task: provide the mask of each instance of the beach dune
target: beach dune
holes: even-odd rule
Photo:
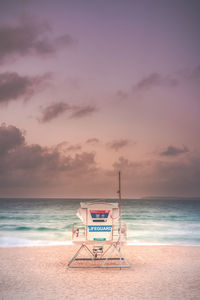
[[[10,247],[0,248],[0,299],[21,299],[106,299],[156,299],[163,300],[167,299],[182,300],[200,300],[200,247],[180,246],[126,246],[122,249],[124,254],[131,264],[131,268],[125,269],[76,269],[68,268],[67,265],[77,248],[74,246],[43,246],[39,247]]]

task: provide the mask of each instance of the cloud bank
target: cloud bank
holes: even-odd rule
[[[25,142],[25,138],[23,132],[14,126],[2,124],[0,128],[0,191],[5,190],[14,189],[15,191],[20,190],[22,191],[27,190],[33,187],[40,188],[46,188],[55,185],[59,186],[63,184],[65,186],[77,178],[81,179],[85,176],[88,180],[88,176],[95,173],[96,167],[95,154],[86,152],[77,153],[73,156],[69,155],[65,155],[57,149],[53,148],[43,147],[38,144],[29,145]]]
[[[110,175],[114,176],[115,173],[120,169],[122,173],[123,183],[123,188],[124,192],[128,197],[141,196],[173,196],[200,197],[200,156],[191,156],[186,159],[169,161],[155,160],[145,160],[137,162],[131,161],[122,156],[113,165],[114,171]]]
[[[0,194],[10,196],[28,195],[33,196],[37,195],[44,196],[85,196],[114,196],[113,189],[113,185],[116,181],[118,171],[121,170],[122,176],[122,188],[124,197],[132,197],[153,195],[158,196],[200,196],[200,156],[196,155],[181,156],[180,158],[172,160],[164,160],[160,159],[136,161],[132,161],[122,156],[113,164],[112,168],[107,169],[103,169],[97,164],[95,153],[82,151],[80,145],[70,145],[66,142],[59,144],[58,147],[44,147],[38,144],[34,144],[30,145],[26,143],[24,133],[18,128],[12,125],[7,126],[3,123],[0,127]],[[69,156],[68,151],[72,152]]]

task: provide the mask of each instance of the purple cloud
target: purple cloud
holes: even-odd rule
[[[172,146],[168,146],[166,150],[160,153],[160,155],[165,156],[177,156],[181,154],[189,152],[189,149],[188,148],[184,146],[183,148],[180,148]]]
[[[115,140],[107,144],[107,145],[109,148],[114,150],[117,151],[120,149],[125,147],[129,145],[130,143],[130,141],[126,139],[118,139],[120,140]]]
[[[43,123],[48,122],[62,114],[66,111],[71,109],[71,107],[66,103],[62,102],[58,102],[50,105],[44,108],[42,108],[42,117],[38,120]]]
[[[180,78],[179,79],[179,80],[173,75],[171,75],[163,76],[162,74],[155,72],[145,76],[141,79],[132,87],[130,91],[118,90],[115,95],[115,99],[119,100],[120,101],[124,101],[130,98],[134,95],[135,92],[144,91],[151,89],[151,88],[163,86],[166,87],[173,87],[178,85],[180,80],[181,80],[180,76],[175,76]],[[198,70],[196,70],[197,75],[198,74]]]
[[[145,160],[137,162],[128,160],[124,157],[120,157],[118,161],[113,164],[113,172],[109,175],[112,176],[117,172],[121,170],[123,177],[124,186],[124,190],[128,192],[129,195],[158,196],[183,196],[181,195],[190,196],[200,196],[200,156],[196,156],[194,157],[189,157],[176,160],[165,161],[159,160]]]
[[[56,118],[67,111],[71,112],[70,113],[69,117],[72,118],[80,118],[85,117],[93,113],[98,110],[94,107],[89,105],[75,106],[69,105],[68,103],[64,102],[59,102],[50,105],[46,107],[41,109],[42,115],[39,119],[39,121],[43,123],[48,122]]]
[[[30,54],[42,55],[43,56],[55,53],[60,47],[73,45],[76,41],[68,34],[52,38],[52,31],[50,25],[47,23],[42,23],[35,20],[29,16],[23,16],[18,24],[14,25],[4,24],[0,24],[0,62],[3,62],[9,58],[14,58],[18,56],[24,56]]]
[[[51,74],[45,74],[41,76],[29,77],[31,76],[22,76],[17,73],[13,72],[7,72],[3,73],[0,73],[0,104],[7,103],[14,100],[21,99],[27,99],[35,93],[39,88],[42,85],[49,79],[50,75]]]
[[[88,176],[94,173],[96,169],[95,154],[93,153],[82,152],[73,156],[63,154],[63,152],[51,147],[43,147],[39,144],[29,145],[25,142],[25,138],[23,132],[14,126],[7,126],[4,124],[0,126],[0,170],[1,168],[0,177],[0,189],[11,188],[19,188],[42,187],[47,185],[56,184],[63,181],[63,177],[66,185],[66,179],[70,180],[82,177],[83,176]]]
[[[160,86],[175,86],[178,84],[178,80],[170,77],[169,76],[165,77],[158,73],[153,73],[143,78],[135,85],[133,89],[138,91],[147,90],[153,87]]]
[[[80,106],[76,106],[72,107],[72,111],[71,118],[80,118],[88,116],[96,112],[97,110],[98,109],[94,106],[90,105],[84,105]]]
[[[5,124],[1,124],[0,129],[0,154],[2,155],[10,151],[11,150],[16,149],[16,147],[23,145],[24,145],[25,141],[25,139],[22,132],[17,128],[15,126],[9,125],[11,126],[6,126]]]

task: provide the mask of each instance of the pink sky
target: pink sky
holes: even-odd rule
[[[117,173],[121,169],[123,192],[125,197],[159,196],[200,196],[200,143],[199,136],[200,126],[199,115],[200,101],[199,97],[200,77],[199,1],[158,1],[154,0],[144,1],[115,0],[105,1],[50,1],[34,1],[30,0],[10,1],[1,2],[0,19],[0,183],[0,196],[49,197],[116,197]]]

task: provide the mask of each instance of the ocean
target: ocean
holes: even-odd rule
[[[12,199],[4,199],[0,198],[0,246],[26,246],[71,244],[71,231],[73,223],[78,224],[81,220],[75,215],[82,201],[91,201],[91,199]],[[127,232],[128,244],[143,245],[189,245],[200,246],[200,199],[127,199],[122,201],[122,222],[127,223]],[[116,200],[111,199],[107,202],[116,202]]]

